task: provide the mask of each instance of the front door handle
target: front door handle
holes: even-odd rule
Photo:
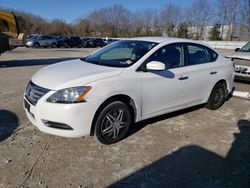
[[[182,80],[186,80],[190,77],[182,75],[177,79]]]
[[[214,75],[212,74],[217,74],[217,71],[212,71],[208,74]]]

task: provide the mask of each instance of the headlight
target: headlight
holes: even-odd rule
[[[90,86],[84,86],[80,87],[69,88],[61,90],[60,90],[55,93],[47,99],[48,102],[57,103],[77,103],[84,102],[84,96],[90,91],[92,87]]]

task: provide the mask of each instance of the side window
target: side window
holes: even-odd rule
[[[214,51],[211,49],[207,48],[208,51],[210,56],[210,62],[213,62],[217,60],[218,54]]]
[[[188,65],[194,65],[203,64],[215,61],[217,58],[217,53],[210,49],[204,46],[196,44],[189,44],[187,45],[188,55]]]
[[[164,63],[166,67],[166,69],[175,68],[181,67],[184,66],[184,50],[183,45],[179,44],[169,44],[171,45],[167,45],[161,48],[155,52],[148,58],[146,62],[154,61],[158,61]]]

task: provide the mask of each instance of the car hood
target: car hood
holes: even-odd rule
[[[57,90],[72,87],[80,86],[102,79],[119,75],[123,69],[121,68],[103,66],[89,63],[83,61],[79,59],[76,59],[55,64],[44,68],[39,71],[34,75],[33,75],[31,79],[33,83],[39,86],[53,90]]]
[[[235,58],[239,59],[250,60],[250,52],[238,52],[234,54],[227,57]]]

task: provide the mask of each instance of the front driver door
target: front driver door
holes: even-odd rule
[[[145,67],[147,62],[154,61],[160,61],[166,65],[166,70],[162,71],[155,71],[141,72],[142,84],[142,114],[143,118],[149,117],[161,114],[178,109],[180,107],[187,104],[189,100],[185,96],[189,86],[189,75],[188,71],[185,66],[184,45],[176,43],[167,45],[159,49],[149,57],[143,65],[141,65]]]

